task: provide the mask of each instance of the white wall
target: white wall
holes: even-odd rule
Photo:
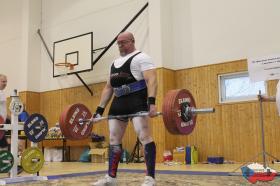
[[[280,0],[213,0],[209,1],[201,0],[149,0],[149,7],[128,30],[135,33],[137,48],[151,55],[157,67],[164,67],[174,69],[180,69],[241,59],[275,54],[279,54],[280,48],[280,27],[278,23],[280,16]],[[52,64],[36,32],[39,27],[45,40],[52,53],[53,42],[92,31],[93,32],[94,48],[105,47],[143,6],[148,0],[41,0],[15,0],[0,0],[0,45],[1,67],[0,73],[8,74],[9,84],[7,88],[8,93],[16,87],[20,91],[28,90],[33,91],[45,91],[81,85],[80,81],[73,75],[66,78],[52,78]],[[108,70],[113,59],[118,56],[117,46],[113,46],[94,67],[94,71],[79,74],[88,84],[105,81],[108,75]]]
[[[11,95],[12,90],[16,89],[19,91],[23,91],[27,90],[32,91],[40,91],[40,46],[40,42],[36,33],[37,28],[41,25],[41,0],[0,0],[0,50],[1,62],[0,73],[7,75],[8,79],[8,85],[5,91],[7,96]]]
[[[172,13],[171,17],[172,17],[170,24],[172,29],[172,33],[170,37],[171,39],[169,46],[172,52],[172,59],[164,64],[167,68],[176,69],[188,68],[196,65],[193,61],[193,53],[192,44],[193,46],[192,37],[192,33],[191,10],[191,1],[187,0],[178,0],[174,1],[171,2],[173,2],[170,7]]]
[[[149,50],[150,48],[149,54],[152,58],[154,62],[157,66],[162,66],[163,57],[162,55],[163,51],[162,38],[162,32],[161,27],[162,23],[161,18],[161,5],[162,1],[160,0],[149,0],[148,14],[149,26]]]
[[[21,52],[22,28],[21,18],[22,16],[22,0],[0,0],[0,73],[7,75],[8,79],[8,85],[5,91],[7,95],[10,95],[13,89],[23,89],[25,80],[22,79],[23,73],[21,70],[23,67],[21,63]]]
[[[182,0],[173,1],[173,13],[171,25],[174,25],[173,40],[174,53],[172,62],[164,65],[174,69],[190,68],[191,67],[212,64],[258,56],[263,56],[280,53],[280,39],[279,35],[280,31],[280,26],[278,23],[280,19],[280,14],[279,10],[280,4],[280,0],[213,0],[209,1],[201,0],[192,0],[188,1]]]
[[[23,0],[22,21],[22,55],[21,62],[23,66],[21,70],[23,73],[22,79],[25,79],[24,88],[30,91],[40,92],[41,64],[41,43],[37,33],[38,28],[41,26],[41,1],[37,0]]]

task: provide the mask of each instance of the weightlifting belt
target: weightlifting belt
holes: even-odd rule
[[[114,93],[116,97],[118,97],[130,94],[131,93],[139,91],[146,88],[146,84],[145,80],[142,80],[128,84],[126,84],[116,88],[114,88]]]

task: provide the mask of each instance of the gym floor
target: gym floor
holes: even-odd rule
[[[107,163],[95,163],[73,162],[46,162],[40,172],[40,176],[48,176],[68,174],[83,173],[87,172],[102,171],[107,171]],[[200,164],[188,165],[180,164],[166,165],[162,163],[158,163],[156,166],[156,170],[178,171],[182,171],[215,172],[231,172],[240,166],[242,164]],[[119,169],[144,170],[145,171],[146,167],[144,163],[128,163],[130,164],[122,163],[119,164]],[[26,176],[30,174],[23,172],[18,176]],[[7,177],[7,174],[0,174],[0,178]],[[280,165],[276,167],[278,167],[280,171]],[[240,169],[236,171],[240,173]]]
[[[73,162],[46,162],[40,172],[40,176],[48,176],[68,174],[82,173],[98,171],[107,171],[107,163],[95,163]],[[209,172],[233,172],[240,173],[240,169],[239,167],[243,164],[192,164],[194,165],[176,164],[168,165],[161,163],[157,163],[156,170],[161,171],[186,171]],[[145,171],[146,167],[144,163],[128,163],[130,164],[122,163],[119,164],[119,169],[143,170]],[[271,164],[268,166],[280,172],[280,164]],[[24,176],[29,175],[28,173],[23,172],[18,176]],[[0,175],[1,178],[8,176],[4,173]]]
[[[197,185],[205,186],[226,185],[252,185],[247,180],[240,175],[240,167],[243,164],[200,164],[202,163],[191,165],[177,164],[167,165],[159,162],[156,166],[157,174],[158,172],[157,179],[158,185]],[[37,186],[46,185],[50,186],[55,185],[75,185],[75,183],[79,183],[79,185],[89,185],[89,183],[101,177],[106,173],[108,163],[95,163],[73,162],[46,162],[40,172],[40,176],[48,176],[48,181],[41,182],[37,181],[31,183],[25,182],[14,184],[8,184],[11,185],[32,185]],[[120,185],[139,185],[141,182],[145,174],[145,163],[119,163],[119,173]],[[257,182],[257,185],[280,185],[280,181],[278,177],[271,182]],[[271,164],[268,166],[280,172],[280,164]],[[29,176],[31,175],[23,172],[18,176],[22,177]],[[9,174],[0,174],[0,178],[7,178]],[[228,176],[228,173],[234,173],[239,174],[239,176]],[[178,179],[173,180],[173,183],[167,180],[174,178],[174,176]],[[138,179],[134,184],[132,182]]]
[[[56,175],[87,172],[100,171],[106,171],[108,166],[107,163],[91,163],[71,162],[46,162],[41,171],[40,175],[50,176],[48,175]],[[230,172],[239,167],[242,164],[222,164],[218,165],[214,164],[205,164],[185,165],[181,165],[177,164],[173,165],[165,165],[162,163],[158,163],[156,166],[156,170],[161,170],[184,171],[196,171],[219,172]],[[143,163],[130,163],[128,164],[124,163],[120,163],[119,165],[119,169],[145,170],[146,168],[145,164]]]

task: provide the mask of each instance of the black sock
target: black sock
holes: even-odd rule
[[[146,175],[155,178],[155,168],[156,152],[156,147],[154,142],[149,142],[151,143],[146,144],[144,148],[145,161],[147,169]]]

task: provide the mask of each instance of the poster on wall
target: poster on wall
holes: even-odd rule
[[[250,80],[253,82],[264,81],[271,80],[280,79],[280,55],[273,55],[271,56],[262,57],[256,58],[250,58],[246,61],[248,61],[248,68]]]

